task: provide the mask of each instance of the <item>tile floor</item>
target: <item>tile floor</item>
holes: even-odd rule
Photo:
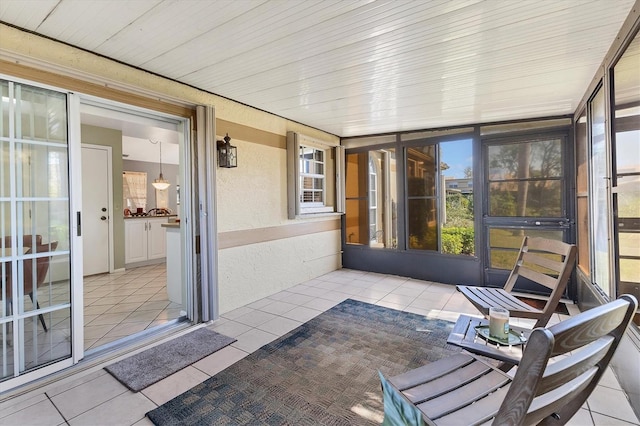
[[[85,351],[90,350],[122,338],[167,322],[177,318],[181,315],[181,306],[168,300],[166,289],[166,263],[128,269],[121,273],[95,275],[84,278],[84,329]]]
[[[0,425],[24,425],[39,424],[62,425],[150,425],[145,413],[212,376],[264,345],[347,298],[351,298],[433,317],[455,320],[460,313],[476,314],[472,306],[450,286],[405,278],[343,269],[325,275],[226,313],[209,327],[219,332],[239,339],[235,343],[186,368],[138,393],[130,392],[99,366],[17,397],[0,402]],[[583,409],[570,421],[569,425],[640,425],[613,373],[609,370]],[[561,320],[560,315],[554,315],[553,322]]]

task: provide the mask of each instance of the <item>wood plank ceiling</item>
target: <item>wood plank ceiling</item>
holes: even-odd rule
[[[346,0],[143,0],[1,0],[0,21],[23,28],[302,123],[342,137],[504,120],[573,113],[620,27],[634,4],[634,0],[415,0],[350,1]]]

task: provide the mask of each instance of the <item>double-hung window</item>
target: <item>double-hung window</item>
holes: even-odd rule
[[[288,200],[288,215],[290,219],[305,215],[340,211],[339,205],[341,184],[336,185],[340,169],[342,155],[340,146],[333,146],[328,143],[316,140],[294,132],[289,132],[287,136]]]
[[[301,210],[320,208],[325,208],[326,185],[325,172],[325,150],[316,147],[299,145],[299,161],[300,165],[299,182],[299,199]]]

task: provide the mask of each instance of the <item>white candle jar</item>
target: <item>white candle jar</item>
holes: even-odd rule
[[[490,337],[492,337],[503,340],[508,340],[509,326],[509,312],[507,309],[496,307],[491,307],[489,310],[489,333]]]

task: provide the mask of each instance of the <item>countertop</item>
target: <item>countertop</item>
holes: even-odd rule
[[[141,219],[160,218],[164,218],[177,217],[177,214],[171,214],[169,215],[157,215],[137,216],[124,216],[125,221],[126,220],[131,219]]]

